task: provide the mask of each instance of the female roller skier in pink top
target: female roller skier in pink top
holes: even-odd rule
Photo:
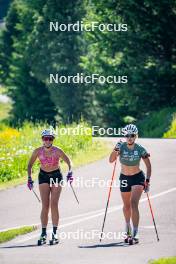
[[[41,217],[42,232],[39,240],[38,241],[38,245],[46,243],[46,239],[47,235],[46,230],[48,222],[48,218],[49,208],[51,205],[51,214],[53,227],[52,240],[58,243],[57,230],[59,219],[58,203],[61,191],[61,183],[62,179],[62,174],[60,170],[59,163],[60,158],[64,160],[67,163],[69,170],[67,177],[67,181],[71,182],[72,184],[73,178],[71,167],[71,161],[67,155],[59,148],[53,146],[53,141],[55,137],[52,130],[48,129],[49,130],[45,130],[41,133],[43,144],[43,146],[38,148],[34,150],[28,164],[28,187],[30,190],[33,188],[32,173],[32,167],[37,158],[39,159],[40,163],[40,170],[38,179],[39,183],[39,187],[42,204]]]

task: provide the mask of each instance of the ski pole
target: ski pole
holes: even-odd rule
[[[33,189],[32,187],[32,190],[34,194],[38,200],[40,202],[41,202],[37,194],[36,193]]]
[[[117,157],[114,164],[113,172],[112,175],[111,182],[109,190],[107,202],[105,212],[103,223],[101,232],[100,241],[101,242],[103,234],[103,232],[105,224],[106,217],[109,204],[112,187],[112,184],[114,179],[116,167],[117,159]]]
[[[153,222],[155,229],[157,240],[158,242],[159,240],[158,231],[157,230],[155,221],[153,212],[151,204],[148,193],[146,193],[147,195],[149,205],[152,217]]]
[[[70,184],[70,185],[72,189],[74,196],[78,204],[79,204],[79,201],[75,192],[71,183]]]

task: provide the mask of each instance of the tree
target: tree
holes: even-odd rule
[[[2,35],[1,40],[1,45],[2,49],[0,54],[1,70],[1,82],[8,87],[8,92],[13,101],[12,115],[12,119],[14,123],[21,123],[27,119],[35,121],[39,121],[43,120],[52,122],[55,118],[56,112],[54,103],[50,100],[50,94],[44,82],[37,79],[34,75],[28,63],[27,54],[28,39],[33,28],[34,24],[35,14],[33,10],[29,10],[21,1],[15,1],[11,4],[6,20],[6,26],[5,30]]]
[[[175,76],[176,55],[175,57],[176,47],[175,38],[176,34],[174,26],[176,22],[175,12],[176,2],[172,0],[162,0],[157,3],[151,0],[147,0],[143,1],[139,0],[119,0],[121,1],[103,0],[101,1],[91,0],[91,6],[88,6],[87,19],[88,20],[110,23],[128,23],[128,31],[124,33],[116,32],[89,32],[86,37],[88,45],[88,52],[83,59],[84,68],[90,72],[99,72],[106,76],[107,74],[116,75],[121,74],[128,75],[128,85],[106,85],[96,87],[97,91],[97,98],[100,105],[104,106],[103,122],[113,125],[123,122],[124,116],[129,115],[140,118],[147,113],[165,106],[176,104]]]
[[[2,20],[6,15],[7,11],[10,1],[11,0],[1,0],[0,6],[1,4],[0,15],[0,20]]]
[[[44,80],[51,94],[53,100],[56,106],[61,120],[65,123],[69,123],[80,120],[81,116],[84,116],[85,94],[85,90],[83,85],[71,83],[57,84],[52,84],[48,82],[50,73],[53,74],[57,74],[60,76],[73,76],[80,72],[80,57],[82,53],[82,44],[81,35],[71,31],[64,32],[60,31],[49,32],[49,22],[57,22],[60,24],[64,23],[65,24],[74,23],[81,20],[83,14],[82,1],[80,0],[72,1],[68,0],[64,1],[47,0],[44,5],[41,0],[42,9],[38,6],[38,18],[32,32],[29,44],[28,55],[29,53],[28,61],[36,77],[40,80]],[[36,6],[36,2],[33,1],[27,4],[34,8]]]
[[[48,90],[46,86],[40,81],[33,77],[29,67],[25,62],[21,62],[20,68],[14,67],[13,73],[15,73],[15,78],[12,83],[9,87],[9,93],[13,101],[13,108],[12,112],[13,116],[13,123],[22,124],[25,120],[29,120],[34,122],[41,121],[45,121],[51,124],[55,121],[56,112],[54,103],[50,99],[50,95]]]
[[[11,11],[8,12],[8,15],[6,19],[6,26],[4,30],[0,31],[0,81],[1,83],[5,83],[6,80],[9,73],[10,69],[9,69],[11,61],[11,56],[14,49],[13,46],[13,38],[15,35],[17,39],[18,37],[18,31],[16,28],[16,26],[19,22],[18,14],[17,12],[16,5],[13,3],[11,6]]]

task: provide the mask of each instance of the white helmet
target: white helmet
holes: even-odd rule
[[[123,135],[132,134],[138,135],[136,134],[138,134],[138,130],[136,126],[137,125],[130,124],[128,125],[126,125],[122,130]]]
[[[51,137],[55,138],[55,135],[53,130],[49,129],[46,129],[42,131],[41,135],[42,137],[49,136],[53,136]]]

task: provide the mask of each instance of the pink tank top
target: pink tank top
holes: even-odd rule
[[[43,146],[39,151],[38,157],[42,166],[45,167],[52,167],[59,166],[59,157],[57,153],[57,149],[56,147],[52,147],[51,154],[51,156],[46,156],[45,151]]]

